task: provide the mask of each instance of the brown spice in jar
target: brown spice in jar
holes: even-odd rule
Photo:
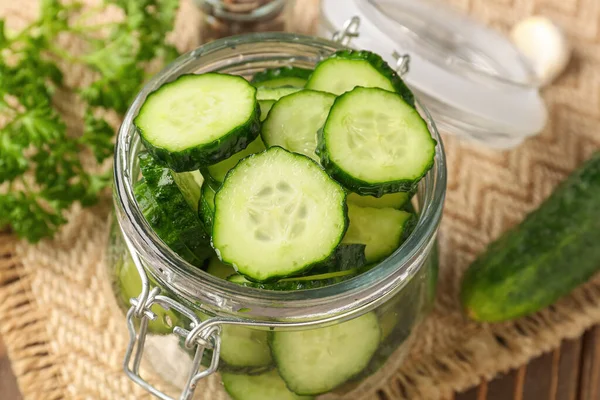
[[[224,37],[229,36],[254,32],[281,31],[285,31],[286,19],[286,0],[199,0],[199,4],[204,14],[201,30],[201,37],[203,42],[207,42]]]

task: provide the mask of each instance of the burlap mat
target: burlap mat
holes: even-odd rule
[[[600,321],[600,279],[596,279],[541,313],[515,322],[495,325],[482,325],[467,321],[458,310],[457,293],[462,272],[477,253],[503,231],[518,221],[545,198],[557,183],[600,145],[600,2],[596,0],[454,0],[455,5],[504,31],[520,18],[534,14],[548,15],[565,28],[575,48],[574,58],[567,72],[544,93],[551,119],[543,134],[510,152],[493,152],[462,143],[449,136],[445,137],[449,169],[449,181],[446,209],[440,234],[441,264],[439,292],[434,312],[425,322],[406,363],[397,371],[389,371],[388,377],[363,389],[362,399],[436,399],[477,384],[480,380],[524,363],[541,353],[558,346],[562,338],[577,337],[588,327]],[[107,236],[107,219],[110,203],[108,197],[104,203],[87,211],[75,207],[70,214],[70,222],[53,241],[46,241],[34,246],[17,242],[8,235],[0,236],[0,332],[5,342],[24,397],[32,399],[92,398],[109,399],[144,398],[143,392],[124,376],[120,367],[127,336],[123,317],[114,311],[114,299],[108,290],[103,257]],[[189,2],[183,1],[175,37],[181,51],[197,45],[195,30],[198,14]],[[9,15],[9,25],[17,27],[36,12],[36,1],[4,1],[0,5],[3,15]],[[296,0],[299,17],[295,20],[305,28],[314,23],[315,5],[314,0]],[[208,400],[225,398],[216,379],[209,379],[200,389]],[[59,100],[70,121],[76,125],[80,114],[69,98]],[[74,83],[88,78],[84,71],[77,70],[65,75]]]

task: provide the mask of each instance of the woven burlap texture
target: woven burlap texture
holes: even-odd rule
[[[543,352],[557,347],[562,339],[575,337],[600,320],[600,280],[596,278],[543,312],[514,322],[494,325],[477,324],[466,320],[459,310],[457,293],[462,273],[469,263],[489,242],[518,221],[545,198],[556,184],[600,146],[600,6],[598,0],[452,0],[457,7],[503,31],[523,17],[536,14],[548,15],[565,29],[574,47],[574,57],[566,73],[543,92],[551,118],[544,132],[513,151],[497,152],[464,143],[445,135],[449,179],[446,207],[439,238],[441,255],[440,282],[435,310],[425,321],[406,361],[399,370],[384,370],[380,378],[361,388],[360,397],[366,399],[438,399],[477,384],[480,380],[524,363]],[[69,214],[69,223],[54,240],[32,245],[17,241],[9,235],[0,236],[0,332],[6,344],[21,389],[26,399],[144,399],[144,393],[124,376],[121,366],[127,335],[123,316],[115,312],[114,300],[108,288],[103,258],[106,244],[110,198],[103,203],[91,209],[74,208]],[[174,38],[181,51],[198,45],[196,31],[199,15],[191,3],[183,1]],[[21,26],[37,12],[37,1],[5,2],[0,7],[12,28]],[[314,28],[316,1],[296,0],[298,29]],[[81,111],[71,97],[59,97],[58,102],[72,126],[80,121]],[[199,388],[206,399],[225,399],[217,379],[207,379]],[[66,75],[71,86],[90,78],[84,70],[73,68]]]

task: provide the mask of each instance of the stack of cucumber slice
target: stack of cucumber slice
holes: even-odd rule
[[[370,52],[345,50],[321,61],[314,70],[285,67],[260,72],[249,82],[237,76],[215,73],[182,76],[150,94],[134,121],[147,151],[139,155],[142,179],[134,189],[142,213],[158,236],[181,258],[215,276],[245,286],[268,290],[303,290],[334,284],[362,273],[394,253],[410,233],[417,220],[410,207],[410,199],[421,179],[433,165],[436,143],[414,105],[414,96],[392,69],[378,56]],[[355,320],[303,334],[290,332],[268,333],[244,328],[229,329],[224,336],[222,357],[230,372],[222,376],[227,389],[235,399],[264,399],[305,398],[332,390],[364,369],[376,350],[381,334],[377,315],[369,313]],[[261,367],[250,376],[247,368]]]

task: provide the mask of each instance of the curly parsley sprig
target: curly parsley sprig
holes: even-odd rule
[[[157,58],[167,62],[177,55],[176,49],[165,43],[166,34],[172,30],[178,0],[105,0],[103,7],[111,5],[121,8],[125,17],[122,21],[99,24],[89,23],[89,16],[102,10],[85,11],[82,2],[63,3],[57,0],[41,0],[40,17],[18,33],[11,35],[6,30],[4,20],[0,20],[0,227],[9,226],[19,237],[35,242],[45,237],[50,237],[66,222],[65,213],[75,202],[88,207],[96,202],[99,194],[110,182],[110,173],[92,173],[83,168],[82,154],[91,153],[100,164],[113,154],[113,129],[101,116],[103,110],[113,110],[122,115],[145,79],[148,64]],[[53,104],[53,95],[59,89],[75,91],[85,101],[84,128],[80,135],[67,134],[66,125]],[[79,88],[65,88],[62,72],[58,66],[58,60],[81,64],[97,72],[100,77],[88,86]],[[59,35],[64,33],[77,36],[85,41],[87,51],[82,54],[72,54],[57,45]]]

